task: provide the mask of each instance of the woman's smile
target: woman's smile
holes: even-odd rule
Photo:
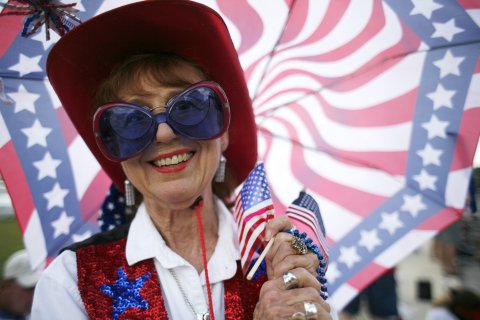
[[[190,159],[195,155],[195,151],[188,149],[181,149],[171,152],[162,154],[158,156],[152,161],[150,162],[155,168],[155,170],[161,173],[174,173],[179,172],[185,169],[190,161]]]

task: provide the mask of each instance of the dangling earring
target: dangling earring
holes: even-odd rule
[[[225,178],[226,164],[226,159],[222,154],[219,161],[219,165],[215,174],[214,181],[219,183],[224,182]]]
[[[133,186],[129,180],[127,178],[124,182],[125,190],[125,203],[127,207],[131,207],[135,205],[135,191]]]

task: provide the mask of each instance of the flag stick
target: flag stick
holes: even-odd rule
[[[272,246],[274,242],[275,237],[272,237],[269,241],[265,248],[250,271],[247,276],[247,280],[251,280],[253,276],[257,270],[268,252]]]

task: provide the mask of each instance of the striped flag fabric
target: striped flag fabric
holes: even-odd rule
[[[470,0],[249,0],[200,0],[223,15],[238,52],[253,102],[259,136],[259,159],[264,163],[271,187],[270,195],[277,212],[285,212],[299,190],[306,187],[322,209],[322,217],[327,230],[330,259],[328,274],[330,301],[339,310],[371,282],[459,217],[463,212],[473,158],[480,132],[480,2]],[[35,34],[30,39],[21,38],[22,17],[1,17],[0,22],[0,84],[0,170],[12,198],[27,247],[36,257],[37,264],[54,256],[57,249],[72,240],[73,235],[85,235],[96,230],[91,223],[110,184],[82,146],[43,74],[46,55],[55,38],[46,43],[44,33]],[[84,20],[110,6],[131,2],[118,0],[90,1],[77,1],[78,16]]]
[[[263,163],[258,163],[250,173],[241,187],[235,200],[234,211],[234,218],[238,226],[240,257],[241,255],[241,264],[245,275],[251,266],[253,260],[258,257],[259,252],[266,246],[264,242],[266,222],[273,217],[274,209],[265,172]]]
[[[21,37],[24,16],[1,16],[0,21],[0,99],[0,172],[12,201],[25,246],[29,253],[32,266],[41,270],[58,254],[59,250],[71,243],[85,239],[100,230],[97,221],[99,210],[111,184],[110,180],[103,171],[73,127],[46,78],[45,63],[48,52],[59,36],[55,32],[50,32],[51,40],[47,42],[44,29],[28,38]],[[97,13],[122,4],[127,1],[77,1],[78,17],[83,20]]]
[[[259,135],[259,157],[265,164],[276,211],[283,213],[304,186],[320,205],[328,237],[330,260],[327,276],[331,303],[340,310],[365,287],[459,217],[463,211],[472,162],[480,132],[480,2],[465,0],[448,0],[276,1],[257,1],[241,2],[215,1],[214,5],[224,14],[234,37],[252,96]]]
[[[318,204],[314,198],[305,191],[301,191],[299,195],[287,209],[285,214],[289,217],[296,229],[300,232],[306,233],[308,237],[312,239],[313,243],[317,245],[324,258],[323,262],[327,263],[324,269],[328,268],[329,257],[328,246],[326,235],[326,231]]]

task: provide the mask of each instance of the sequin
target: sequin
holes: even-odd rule
[[[93,244],[77,249],[77,264],[78,286],[83,303],[90,319],[114,319],[114,311],[118,313],[118,319],[169,319],[166,311],[159,281],[152,259],[142,261],[132,266],[128,266],[125,255],[126,238],[102,244]],[[253,319],[253,313],[259,298],[260,288],[268,278],[264,275],[253,281],[246,280],[243,276],[241,265],[237,261],[237,272],[233,278],[225,281],[224,288],[225,320],[244,320]],[[148,303],[148,308],[133,307],[124,309],[122,314],[120,309],[115,309],[115,304],[112,296],[99,289],[106,284],[113,284],[121,278],[126,278],[131,284],[124,286],[129,289],[129,296],[138,289],[138,294]],[[145,280],[143,284],[136,279]],[[119,267],[122,271],[119,275]],[[122,306],[121,302],[116,306]]]
[[[156,270],[151,259],[143,261],[128,267],[125,256],[125,251],[126,239],[106,243],[89,245],[76,250],[77,258],[77,264],[78,286],[84,305],[90,319],[115,319],[113,315],[118,313],[118,319],[168,319],[168,315],[165,308]],[[127,279],[135,279],[142,278],[144,281],[143,287],[139,288],[138,292],[148,305],[148,309],[144,309],[135,307],[125,309],[122,314],[120,309],[115,309],[114,302],[114,298],[99,289],[106,284],[113,284],[120,278],[118,272],[119,267],[124,271]],[[148,278],[145,275],[150,274]],[[139,282],[136,286],[140,286]]]
[[[253,319],[253,313],[257,304],[261,287],[267,279],[266,275],[262,275],[256,280],[248,281],[243,276],[242,268],[238,262],[236,275],[231,279],[225,282],[225,320],[246,320]]]
[[[143,287],[145,283],[150,277],[152,273],[148,273],[139,277],[132,281],[129,280],[126,273],[121,266],[117,270],[118,279],[117,279],[114,284],[105,284],[100,287],[101,291],[112,298],[113,310],[111,316],[112,319],[117,320],[127,309],[131,308],[148,309],[148,302],[141,296],[139,292]]]

